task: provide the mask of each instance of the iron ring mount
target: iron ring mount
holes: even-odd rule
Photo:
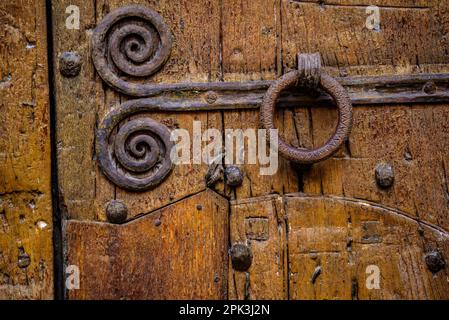
[[[308,164],[318,162],[326,159],[335,153],[349,135],[352,123],[352,105],[347,91],[333,78],[322,71],[319,74],[319,86],[333,98],[337,105],[339,121],[336,130],[329,140],[322,146],[311,150],[295,147],[288,144],[282,137],[278,137],[278,151],[280,155],[289,160],[297,163]],[[304,79],[303,72],[299,70],[295,70],[284,75],[272,84],[264,96],[260,112],[261,121],[264,127],[267,131],[268,138],[275,132],[269,129],[275,129],[273,118],[277,101],[282,91],[297,84]]]
[[[339,83],[321,70],[321,62],[319,54],[298,55],[298,70],[289,73],[274,81],[155,84],[148,79],[163,66],[169,58],[173,42],[172,34],[160,15],[147,7],[132,5],[112,11],[95,28],[92,39],[92,59],[97,72],[106,83],[119,92],[139,99],[131,100],[111,110],[101,123],[97,131],[96,148],[99,165],[104,173],[113,183],[122,188],[137,191],[147,190],[158,185],[169,175],[173,168],[170,156],[174,144],[170,139],[170,131],[165,125],[146,116],[139,117],[136,115],[156,111],[171,111],[204,110],[235,104],[257,108],[262,100],[261,117],[265,129],[274,129],[273,116],[277,100],[282,90],[292,86],[299,81],[307,88],[316,88],[319,84],[336,102],[339,112],[339,123],[333,137],[323,146],[313,150],[298,149],[287,144],[283,139],[279,138],[279,153],[284,157],[294,162],[309,163],[320,161],[332,155],[349,135],[352,119],[352,106],[348,93]],[[182,96],[176,101],[170,101],[170,97],[160,95],[181,91],[201,93],[212,90],[218,91],[217,99],[212,102],[199,102]],[[236,95],[237,99],[223,100],[227,95]]]

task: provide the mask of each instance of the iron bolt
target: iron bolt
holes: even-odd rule
[[[240,168],[239,168],[235,166],[230,166],[225,169],[225,178],[226,184],[232,187],[236,187],[241,185],[243,181],[243,174]]]
[[[376,166],[375,171],[375,175],[376,181],[379,187],[383,188],[387,188],[391,187],[394,181],[394,172],[393,168],[390,164],[386,163],[381,163]]]
[[[161,225],[161,223],[162,223],[160,219],[159,218],[154,221],[154,225],[157,227]]]
[[[218,98],[217,94],[213,91],[208,91],[206,94],[206,99],[207,103],[211,104],[215,103]]]
[[[427,94],[434,94],[436,91],[436,86],[434,82],[432,81],[427,81],[423,87],[423,91]]]
[[[18,258],[18,266],[21,268],[26,268],[30,265],[31,261],[31,259],[29,255],[21,249]]]
[[[445,262],[440,252],[436,251],[432,251],[427,253],[425,257],[425,261],[429,270],[433,273],[437,273],[445,267]]]
[[[76,77],[80,73],[82,62],[81,63],[81,58],[79,54],[75,52],[65,52],[60,55],[59,60],[59,64],[60,72],[63,76],[68,77]]]
[[[123,202],[116,200],[111,200],[108,204],[106,210],[106,214],[108,221],[112,223],[119,224],[125,222],[127,218],[128,211],[127,207]]]
[[[241,244],[235,244],[230,248],[230,253],[232,265],[234,269],[240,271],[244,271],[248,270],[252,263],[252,255],[251,250],[247,245]]]

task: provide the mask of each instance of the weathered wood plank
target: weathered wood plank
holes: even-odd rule
[[[247,79],[254,80],[277,78],[277,45],[279,41],[277,36],[279,25],[280,8],[278,0],[260,1],[228,0],[224,0],[222,6],[222,27],[221,32],[222,36],[223,56],[222,61],[224,81],[239,81]]]
[[[447,217],[449,210],[447,203],[447,180],[445,164],[449,156],[447,142],[449,135],[447,105],[420,106],[399,106],[354,108],[354,118],[353,129],[346,146],[332,158],[302,170],[303,178],[304,192],[311,194],[339,195],[368,200],[404,211],[425,221],[437,224],[446,229],[448,228]],[[329,136],[333,129],[336,119],[336,110],[314,109],[312,115],[313,131],[305,137],[313,140],[313,146],[321,145]],[[377,186],[374,173],[375,168],[378,163],[390,163],[394,169],[394,182],[391,188],[383,189]]]
[[[67,265],[78,265],[80,272],[80,290],[68,290],[67,294],[69,299],[225,299],[227,295],[227,273],[228,225],[228,201],[211,191],[205,191],[130,222],[120,225],[94,222],[68,221],[66,227]]]
[[[447,46],[447,38],[441,30],[447,30],[449,23],[441,18],[441,11],[445,6],[445,1],[421,2],[411,1],[407,3],[399,1],[382,1],[388,8],[380,7],[380,30],[366,28],[366,22],[369,15],[366,11],[368,4],[364,5],[357,1],[333,1],[328,3],[336,4],[341,3],[346,5],[326,5],[327,1],[304,2],[283,0],[281,12],[282,20],[282,50],[283,68],[295,68],[295,57],[296,53],[321,52],[324,65],[337,67],[342,71],[346,66],[363,65],[389,65],[400,66],[403,72],[414,65],[448,63]],[[418,7],[424,5],[423,9]]]
[[[0,183],[0,299],[51,299],[53,295],[53,267],[52,226],[50,144],[50,111],[49,100],[45,1],[1,1],[0,6]]]
[[[448,299],[449,285],[447,281],[447,270],[443,269],[434,274],[426,267],[425,256],[429,251],[438,250],[444,256],[448,255],[449,234],[432,224],[423,224],[400,211],[361,200],[349,198],[295,195],[287,195],[285,208],[288,219],[288,249],[290,280],[290,298],[295,299]],[[373,273],[366,268],[375,265],[379,270],[379,289],[366,284],[371,281],[368,277]],[[321,270],[319,274],[313,275],[317,268]]]
[[[287,262],[286,229],[283,206],[281,197],[274,195],[231,202],[230,233],[231,244],[245,244],[251,248],[253,258],[251,267],[246,271],[233,270],[230,262],[228,282],[230,299],[287,299],[288,295],[287,288]]]

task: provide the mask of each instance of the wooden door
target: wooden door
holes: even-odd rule
[[[441,75],[449,72],[449,8],[446,0],[379,0],[368,2],[361,0],[298,1],[280,0],[200,0],[196,1],[142,0],[64,0],[51,2],[55,71],[56,139],[58,186],[58,207],[62,220],[64,269],[74,266],[80,271],[79,287],[63,290],[68,299],[183,299],[449,299],[448,271],[445,261],[448,257],[449,115],[447,78]],[[280,157],[275,175],[260,175],[261,164],[238,164],[243,179],[240,184],[231,182],[240,176],[222,176],[220,165],[227,169],[229,164],[190,163],[171,167],[164,162],[169,143],[165,136],[175,129],[186,129],[192,138],[195,130],[217,129],[224,138],[226,129],[261,129],[259,107],[266,88],[282,75],[297,68],[297,53],[320,52],[323,70],[346,86],[353,102],[352,132],[332,158],[309,165],[299,165]],[[287,142],[296,147],[313,148],[322,145],[331,134],[338,120],[336,108],[327,100],[318,107],[299,100],[276,110],[276,127]],[[139,136],[132,130],[148,127],[161,155],[147,176],[130,162],[118,162],[117,140]],[[152,40],[151,64],[129,62],[143,57],[139,45]],[[79,9],[79,29],[67,29],[67,19]]]

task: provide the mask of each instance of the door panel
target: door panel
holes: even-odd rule
[[[426,255],[431,252],[447,253],[449,242],[449,234],[439,226],[421,221],[405,212],[365,200],[333,196],[312,196],[301,194],[287,194],[283,197],[275,195],[236,201],[231,203],[231,244],[246,244],[252,251],[252,264],[247,270],[233,269],[230,261],[229,288],[229,298],[234,299],[426,299],[447,299],[449,291],[447,280],[447,271],[431,272],[426,265]],[[369,287],[371,271],[373,266],[378,269],[380,277],[379,289]]]
[[[66,226],[67,265],[78,265],[80,272],[79,290],[68,290],[68,298],[73,299],[225,299],[227,295],[227,269],[226,265],[228,237],[228,204],[226,200],[211,191],[205,191],[159,210],[121,225],[69,220]]]
[[[282,198],[278,195],[270,195],[265,197],[245,199],[231,202],[230,239],[232,244],[245,244],[249,246],[252,256],[251,266],[245,271],[232,270],[232,259],[230,260],[229,287],[229,299],[284,299],[288,298],[287,289],[287,270],[286,231]]]
[[[447,253],[449,241],[447,232],[432,224],[425,223],[404,212],[363,200],[339,197],[305,196],[292,194],[285,197],[285,208],[288,218],[288,243],[290,298],[296,299],[448,299],[449,285],[447,281],[447,274],[444,270],[434,275],[426,267],[424,260],[426,252],[437,249]],[[376,265],[380,271],[380,290],[370,290],[366,285],[368,277],[367,266]],[[313,275],[318,266],[322,272],[313,280]]]
[[[120,95],[103,83],[95,71],[91,58],[91,38],[93,29],[110,11],[131,3],[125,1],[59,1],[53,3],[53,18],[55,57],[59,68],[59,57],[64,52],[76,52],[81,57],[82,67],[79,75],[69,79],[56,72],[57,115],[58,113],[57,130],[58,161],[60,196],[66,217],[71,219],[104,220],[105,205],[110,199],[119,198],[127,203],[132,216],[159,208],[205,188],[204,177],[208,166],[184,166],[175,169],[162,188],[136,195],[116,187],[108,181],[97,167],[95,149],[95,132],[100,122],[113,107],[128,100],[126,96]],[[140,1],[140,3],[159,12],[176,38],[169,60],[162,70],[153,77],[151,81],[165,83],[187,81],[200,81],[217,80],[219,31],[213,27],[218,23],[218,2],[193,5],[189,2],[157,1],[152,2]],[[172,129],[176,127],[191,130],[193,120],[202,121],[203,129],[209,121],[211,127],[221,129],[221,115],[205,113],[194,114],[152,114],[153,118],[162,122]],[[65,26],[66,17],[65,10],[70,5],[77,5],[81,10],[80,30],[67,30]],[[207,33],[203,31],[204,20],[208,21]],[[178,175],[182,179],[174,179]],[[189,10],[183,10],[188,6]]]
[[[139,4],[158,12],[173,35],[173,47],[169,58],[157,73],[137,79],[118,73],[120,79],[141,84],[164,84],[272,80],[296,68],[297,53],[320,52],[324,70],[332,76],[346,77],[357,75],[369,76],[448,72],[448,10],[445,1],[377,0],[371,4],[380,6],[381,26],[378,31],[366,28],[366,2],[353,0],[317,1],[270,0],[266,1],[220,0],[200,1],[64,1],[53,2],[53,25],[56,68],[61,68],[63,52],[77,52],[83,63],[79,75],[69,78],[56,72],[57,139],[60,208],[66,221],[65,238],[67,264],[80,265],[81,290],[67,292],[68,298],[166,298],[313,299],[440,298],[447,297],[446,267],[432,275],[426,268],[426,255],[433,250],[447,257],[449,136],[447,104],[383,104],[354,106],[353,130],[345,144],[330,159],[311,165],[297,165],[279,157],[279,169],[274,176],[261,176],[259,163],[238,165],[243,172],[243,184],[237,187],[229,186],[223,178],[213,185],[208,184],[205,177],[209,167],[205,164],[188,164],[176,166],[166,179],[152,189],[138,192],[114,185],[99,168],[98,132],[102,132],[104,119],[113,112],[138,99],[120,92],[102,80],[93,64],[91,40],[96,28],[110,12],[131,4]],[[149,117],[172,130],[185,128],[192,138],[194,121],[201,121],[201,131],[211,128],[219,130],[224,138],[226,129],[256,129],[261,127],[259,109],[243,102],[228,108],[138,112],[121,121],[106,141],[115,141],[121,129]],[[308,148],[318,147],[330,137],[338,117],[332,103],[318,106],[290,106],[276,110],[275,124],[286,141],[294,146]],[[171,91],[157,96],[162,106],[175,96],[184,104],[196,97],[199,104],[213,105],[217,98],[217,92]],[[235,244],[245,244],[252,252],[252,264],[247,270],[235,270],[231,256],[228,263],[226,253]],[[111,200],[118,200],[128,209],[124,224],[109,224],[106,210]],[[366,266],[378,265],[382,273],[381,290],[368,290],[364,284]],[[66,31],[65,8],[77,4],[81,9],[81,30]],[[391,186],[380,188],[374,172],[379,164],[389,164],[393,167],[394,181]],[[204,222],[199,224],[196,205],[202,203]],[[162,213],[164,218],[159,228],[153,224]]]

